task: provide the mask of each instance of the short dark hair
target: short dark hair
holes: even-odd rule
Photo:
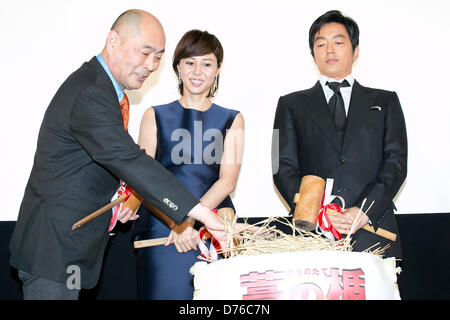
[[[195,30],[186,32],[177,45],[174,53],[172,66],[178,77],[179,73],[177,67],[181,60],[182,59],[197,56],[207,55],[208,54],[213,53],[217,60],[217,65],[219,69],[223,60],[223,49],[221,44],[215,35],[211,34],[206,31]],[[217,76],[217,85],[213,87],[207,97],[213,97],[218,88],[219,80],[219,76]],[[180,94],[183,95],[183,84],[181,83],[178,87]]]
[[[333,23],[337,23],[341,24],[345,27],[350,39],[354,51],[359,44],[359,29],[357,24],[352,18],[344,16],[340,11],[336,10],[331,10],[322,15],[314,21],[310,28],[309,33],[309,44],[312,56],[314,57],[314,40],[315,36],[325,24]]]

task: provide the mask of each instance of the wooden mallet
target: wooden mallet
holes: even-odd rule
[[[312,175],[307,175],[302,178],[299,191],[294,198],[295,207],[293,219],[295,226],[304,231],[311,231],[315,230],[320,209],[325,186],[325,180],[320,177]]]
[[[134,241],[134,248],[142,248],[163,245],[167,243],[168,237],[164,237],[162,238],[158,238],[142,240]],[[152,204],[145,203],[147,207],[151,208],[151,209],[155,215],[168,225],[171,230],[175,224],[175,222],[169,218],[156,208],[151,205]],[[219,208],[217,214],[222,217],[226,221],[232,221],[234,218],[234,210],[231,208]],[[203,239],[208,239],[208,236]]]
[[[322,201],[325,185],[325,180],[320,177],[312,175],[307,175],[302,178],[299,191],[294,198],[294,202],[296,205],[294,212],[293,221],[296,227],[305,231],[311,231],[315,230]],[[367,231],[392,241],[396,241],[397,235],[384,229],[379,228],[375,231],[371,225],[367,224],[361,228]],[[333,210],[327,210],[327,214],[332,215],[337,215],[338,213]]]
[[[131,190],[131,195],[128,196],[124,193],[115,200],[111,202],[80,220],[75,223],[72,227],[72,231],[75,230],[102,214],[113,208],[119,204],[125,201],[126,202],[122,205],[122,209],[129,208],[133,211],[133,215],[135,214],[140,205],[143,200],[142,197],[133,190]]]

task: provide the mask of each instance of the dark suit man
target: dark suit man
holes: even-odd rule
[[[318,18],[310,28],[310,46],[313,57],[321,75],[320,79],[312,88],[282,96],[279,100],[274,123],[274,129],[279,130],[279,159],[272,159],[280,165],[273,177],[275,185],[286,202],[294,209],[293,201],[294,195],[298,192],[301,178],[306,175],[316,175],[325,179],[330,178],[334,179],[332,194],[343,197],[347,208],[342,216],[330,217],[332,223],[341,234],[348,234],[360,208],[364,213],[352,237],[355,242],[353,247],[355,251],[361,251],[379,243],[379,248],[389,244],[386,255],[402,258],[399,236],[394,243],[360,228],[368,222],[372,223],[376,231],[379,227],[398,234],[394,211],[393,200],[406,177],[407,167],[407,138],[403,113],[396,93],[362,86],[351,76],[352,64],[359,56],[359,32],[357,24],[351,19],[342,15],[339,11],[330,11]],[[337,94],[331,87],[344,83]],[[372,201],[374,205],[367,211]],[[336,105],[339,98],[341,106]],[[365,207],[361,206],[365,198]],[[342,111],[339,116],[339,106]]]
[[[93,288],[98,281],[104,251],[108,238],[108,225],[112,215],[105,214],[72,232],[71,225],[110,201],[118,186],[119,179],[123,180],[147,200],[177,223],[183,222],[188,215],[205,223],[216,238],[224,244],[223,223],[212,211],[205,207],[166,170],[135,143],[125,128],[119,103],[126,89],[138,89],[149,75],[158,68],[165,45],[165,36],[161,25],[155,17],[144,11],[130,10],[120,16],[109,33],[105,47],[100,55],[85,63],[64,82],[52,100],[46,112],[40,129],[34,163],[21,206],[16,226],[10,242],[10,263],[19,270],[19,275],[23,283],[24,299],[76,299],[80,288]],[[130,210],[124,210],[119,218],[123,222],[135,219]]]

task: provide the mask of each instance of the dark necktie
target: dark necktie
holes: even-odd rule
[[[129,115],[129,102],[126,94],[124,92],[124,96],[121,102],[120,101],[120,106],[123,118],[124,126],[124,127],[126,131],[128,127]]]
[[[327,82],[326,84],[334,93],[329,102],[329,106],[332,117],[333,118],[340,144],[342,143],[344,135],[345,130],[346,118],[344,103],[341,92],[340,93],[340,88],[345,87],[349,87],[350,85],[346,79],[342,83],[336,82]]]

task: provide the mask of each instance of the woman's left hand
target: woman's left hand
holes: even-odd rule
[[[184,222],[184,223],[180,225],[176,225],[171,231],[169,235],[168,239],[165,245],[166,247],[172,243],[175,245],[176,249],[179,253],[187,252],[190,250],[197,250],[197,243],[198,231],[193,228],[192,224],[188,222]]]

